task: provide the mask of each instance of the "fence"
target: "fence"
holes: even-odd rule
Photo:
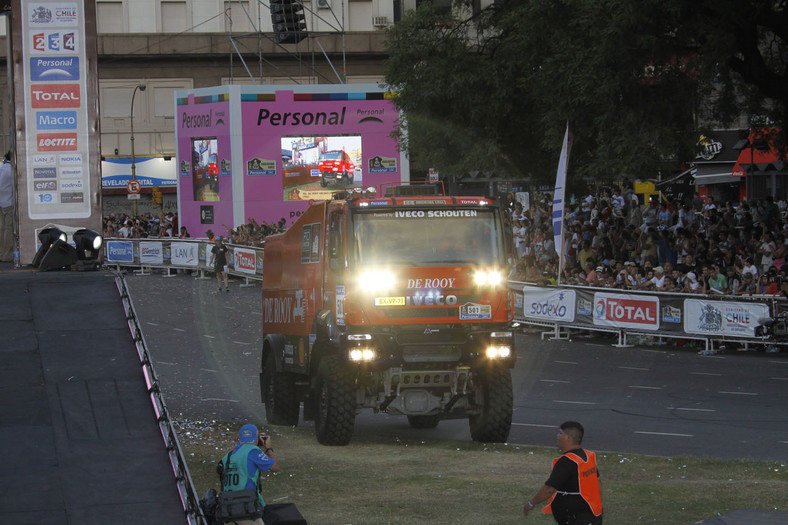
[[[543,287],[511,280],[508,285],[515,295],[515,321],[545,328],[544,336],[551,334],[553,338],[567,338],[570,330],[580,330],[618,334],[617,346],[630,346],[627,339],[634,335],[705,341],[706,349],[713,350],[715,342],[734,342],[746,345],[753,343],[775,345],[788,345],[772,337],[756,337],[755,329],[763,318],[775,318],[780,313],[788,312],[788,300],[778,296],[723,296],[606,289],[568,285]],[[205,278],[205,272],[214,270],[209,263],[212,243],[205,239],[106,239],[103,262],[120,267],[137,267],[142,275],[154,268],[161,268],[171,277],[173,269],[198,271]],[[252,280],[262,281],[263,261],[263,248],[228,244],[228,274],[245,279],[247,285]]]
[[[567,330],[579,330],[614,333],[618,335],[618,346],[630,346],[626,338],[633,335],[666,338],[703,340],[708,350],[713,350],[715,342],[734,342],[746,345],[753,343],[776,345],[788,344],[770,337],[756,336],[756,329],[764,318],[775,318],[778,313],[788,310],[788,301],[778,296],[766,295],[747,296],[683,294],[679,293],[619,290],[566,285],[542,287],[527,283],[510,281],[509,286],[515,295],[515,319],[519,322],[549,328],[541,336],[550,335],[554,338],[567,338]]]
[[[169,238],[145,239],[119,239],[109,238],[105,240],[104,255],[104,264],[119,267],[139,267],[139,273],[144,274],[150,273],[150,269],[159,268],[166,270],[166,276],[172,276],[171,270],[185,270],[198,271],[204,278],[206,271],[214,269],[210,264],[212,243],[205,239],[173,239]],[[263,248],[234,245],[228,245],[228,274],[245,279],[247,284],[252,280],[262,280]]]

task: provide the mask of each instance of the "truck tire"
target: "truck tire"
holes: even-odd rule
[[[511,426],[513,403],[513,394],[510,370],[498,367],[489,369],[480,371],[477,377],[477,388],[481,388],[482,399],[481,410],[479,414],[469,416],[469,422],[472,440],[480,442],[507,442]]]
[[[417,429],[433,429],[437,427],[439,423],[440,419],[439,413],[434,415],[425,415],[427,416],[411,415],[407,416],[408,421],[411,427]]]
[[[343,446],[349,443],[354,430],[355,416],[355,387],[352,379],[343,367],[342,363],[337,356],[326,356],[321,362],[316,393],[317,408],[315,422],[315,432],[319,443],[331,446]]]
[[[321,176],[321,178],[320,183],[321,187],[326,187],[328,183],[325,177],[326,176]]]
[[[285,372],[277,373],[273,352],[267,355],[266,364],[261,381],[261,388],[266,411],[267,423],[274,425],[281,425],[294,426],[298,425],[300,403],[296,396],[295,382],[293,376]]]

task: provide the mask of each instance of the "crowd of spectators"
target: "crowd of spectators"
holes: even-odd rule
[[[148,213],[134,217],[123,214],[111,214],[103,217],[103,237],[110,238],[192,238],[185,225],[179,227],[177,214],[170,212],[162,213],[157,216]],[[225,235],[220,234],[229,244],[261,247],[266,237],[271,234],[283,232],[287,221],[283,218],[273,225],[264,221],[260,224],[253,218],[249,218],[247,224],[242,224],[233,228],[223,225],[226,231]],[[212,230],[207,230],[207,239],[212,242],[216,236]]]
[[[779,294],[788,296],[788,268],[786,264],[788,227],[785,202],[775,202],[771,196],[750,202],[718,202],[713,199],[704,199],[697,193],[685,202],[673,202],[656,196],[642,204],[629,181],[620,186],[606,187],[579,199],[572,196],[565,205],[563,267],[560,283],[619,289],[730,295]],[[515,281],[558,284],[558,256],[555,249],[552,222],[552,199],[547,195],[537,195],[527,211],[510,194],[507,198],[508,219],[511,223],[518,260],[510,278]]]

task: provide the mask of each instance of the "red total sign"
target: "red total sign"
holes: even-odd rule
[[[136,180],[133,180],[128,182],[127,187],[129,193],[132,194],[139,194],[141,191],[141,186],[140,182]]]

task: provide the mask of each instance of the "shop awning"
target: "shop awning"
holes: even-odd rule
[[[734,148],[740,150],[740,154],[732,171],[733,176],[739,178],[751,173],[756,176],[768,173],[782,172],[785,165],[784,160],[780,158],[780,154],[773,146],[770,139],[759,132],[752,132],[747,139],[740,140]]]
[[[718,163],[714,164],[698,165],[696,173],[694,175],[696,185],[703,185],[727,183],[739,183],[741,179],[733,176],[730,163]]]

